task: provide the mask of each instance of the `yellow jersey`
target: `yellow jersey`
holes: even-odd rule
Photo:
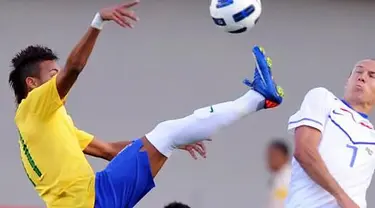
[[[53,78],[39,87],[31,91],[25,99],[20,103],[16,112],[15,122],[20,134],[19,142],[20,146],[21,159],[25,170],[28,177],[38,193],[46,204],[48,208],[93,208],[95,200],[95,175],[83,152],[86,147],[93,139],[93,135],[87,133],[76,128],[71,118],[68,114],[64,106],[64,99],[60,99],[57,89],[56,82],[56,75]]]

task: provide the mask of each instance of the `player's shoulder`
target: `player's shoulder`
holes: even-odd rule
[[[326,88],[322,87],[316,87],[311,89],[306,93],[305,97],[305,101],[306,100],[313,102],[322,101],[328,102],[333,101],[338,99],[331,91]]]
[[[317,87],[310,89],[306,94],[306,96],[321,97],[327,97],[325,98],[330,97],[334,98],[336,97],[331,91],[324,87]]]
[[[27,114],[32,112],[32,109],[31,109],[33,105],[32,104],[35,99],[36,95],[38,95],[38,93],[34,93],[38,91],[36,90],[31,91],[33,92],[28,93],[28,94],[18,105],[16,111],[16,117],[19,117],[19,115]]]
[[[54,76],[48,81],[44,83],[38,87],[28,92],[27,96],[22,100],[18,106],[16,111],[16,115],[20,113],[34,113],[34,114],[38,111],[45,111],[50,110],[51,106],[56,105],[60,105],[61,101],[62,102],[60,98],[57,90],[56,81],[56,76]]]
[[[21,101],[22,102],[18,104],[15,114],[15,119],[22,117],[24,114],[28,112],[28,107],[26,99],[24,99]]]

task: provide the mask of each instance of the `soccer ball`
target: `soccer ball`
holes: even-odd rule
[[[210,13],[212,18],[215,24],[219,27],[230,33],[242,33],[248,31],[255,26],[261,14],[262,10],[261,1],[259,0],[211,0],[210,9]]]

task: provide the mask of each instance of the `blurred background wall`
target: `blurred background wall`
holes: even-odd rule
[[[227,34],[215,27],[209,15],[208,1],[190,0],[143,0],[137,9],[140,21],[133,30],[124,30],[112,24],[106,26],[87,67],[70,95],[67,106],[78,126],[109,141],[132,139],[143,135],[161,121],[186,115],[199,107],[236,98],[247,90],[241,83],[243,78],[252,76],[254,65],[250,48],[255,44],[262,45],[273,59],[275,78],[286,90],[285,104],[274,110],[261,112],[251,116],[215,135],[208,147],[209,154],[206,160],[194,161],[185,153],[176,152],[156,179],[157,187],[139,204],[140,208],[161,207],[168,202],[176,200],[183,201],[196,208],[261,207],[265,205],[268,175],[264,159],[268,139],[274,136],[291,137],[285,133],[288,117],[297,110],[306,92],[312,87],[325,86],[341,97],[347,76],[357,60],[375,56],[374,38],[375,2],[359,0],[263,0],[263,13],[257,26],[249,33],[238,35]],[[19,158],[18,139],[13,119],[15,107],[12,94],[7,83],[10,60],[15,53],[30,44],[44,44],[56,50],[61,57],[61,65],[71,49],[88,27],[96,11],[100,8],[116,1],[110,0],[71,1],[53,0],[1,0],[0,5],[0,25],[1,29],[0,50],[0,98],[0,135],[2,142],[0,146],[0,204],[42,206],[43,204],[25,176]],[[100,170],[107,164],[103,161],[89,158],[95,170]],[[375,198],[368,197],[369,207],[375,206]],[[368,192],[370,197],[375,192],[373,185]]]

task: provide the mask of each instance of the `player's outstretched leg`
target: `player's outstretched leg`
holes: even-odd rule
[[[262,48],[256,46],[252,49],[256,64],[253,81],[245,80],[245,84],[251,88],[246,94],[235,100],[217,104],[195,110],[193,114],[179,119],[165,121],[159,124],[143,138],[144,142],[151,144],[147,151],[156,155],[156,157],[150,157],[152,171],[154,176],[159,170],[167,157],[169,157],[174,149],[181,145],[189,144],[204,140],[223,127],[230,125],[234,122],[254,112],[264,109],[273,108],[282,103],[284,93],[281,87],[277,86],[273,78],[271,70],[272,62],[270,58],[266,56]],[[157,153],[154,153],[156,147]],[[157,156],[159,151],[161,154]]]
[[[96,180],[96,186],[101,187],[96,190],[97,198],[95,208],[108,207],[134,207],[155,185],[153,179],[157,174],[174,149],[181,145],[191,144],[208,138],[217,131],[222,128],[231,124],[249,114],[260,110],[275,107],[281,103],[283,95],[281,88],[277,87],[273,80],[271,70],[271,63],[262,50],[258,47],[254,47],[253,50],[257,65],[254,75],[253,82],[244,81],[251,89],[242,96],[235,100],[217,104],[195,110],[192,114],[180,119],[165,121],[159,124],[150,132],[140,139],[135,141],[116,156],[102,172],[97,173]]]

